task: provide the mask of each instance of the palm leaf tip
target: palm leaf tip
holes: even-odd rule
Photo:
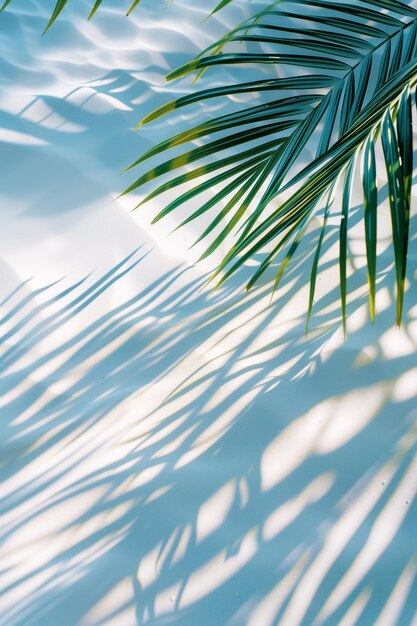
[[[126,14],[126,16],[129,16],[135,9],[138,5],[140,1],[141,0],[135,0],[129,9]]]
[[[96,1],[90,13],[89,14],[87,19],[90,20],[93,18],[98,9],[102,2],[102,0],[96,0]]]

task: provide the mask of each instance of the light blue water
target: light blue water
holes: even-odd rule
[[[148,224],[159,201],[142,213],[128,213],[134,200],[114,200],[134,175],[118,173],[148,147],[189,122],[188,112],[138,132],[133,127],[152,108],[190,87],[187,81],[163,86],[163,75],[221,35],[249,11],[245,1],[203,23],[208,7],[204,1],[178,0],[168,9],[156,0],[146,0],[130,20],[124,17],[117,2],[106,2],[92,23],[86,23],[87,3],[72,0],[50,33],[41,38],[50,4],[15,0],[0,18],[0,276],[0,385],[1,471],[0,625],[5,626],[119,626],[177,624],[183,626],[416,625],[416,547],[416,364],[415,249],[411,246],[411,270],[405,329],[393,330],[392,284],[388,282],[375,328],[366,323],[363,267],[354,270],[351,281],[356,287],[350,336],[341,343],[337,287],[325,288],[314,323],[323,328],[304,340],[304,299],[310,270],[301,254],[290,271],[278,300],[270,307],[268,284],[246,295],[241,288],[248,271],[213,296],[199,291],[206,269],[191,266],[187,250],[192,231],[166,240],[167,227],[153,230]],[[335,232],[325,244],[330,259]],[[392,263],[388,252],[381,263]]]

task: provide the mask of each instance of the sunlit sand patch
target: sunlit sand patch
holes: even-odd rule
[[[26,145],[35,145],[42,146],[47,145],[47,142],[34,136],[22,132],[4,128],[0,128],[0,142],[15,144]]]
[[[234,500],[236,491],[236,486],[233,481],[229,481],[208,499],[200,508],[198,513],[196,530],[197,536],[197,542],[203,541],[217,529],[221,527],[226,518]]]
[[[243,537],[237,554],[227,557],[226,551],[223,551],[192,574],[187,582],[180,601],[180,607],[185,607],[196,602],[202,597],[211,592],[217,588],[229,579],[240,569],[246,565],[251,558],[253,558],[256,552],[257,542],[255,530],[251,530]]]
[[[284,603],[294,588],[308,560],[310,555],[307,551],[293,567],[259,603],[252,612],[247,626],[259,626],[260,623],[264,626],[273,626],[277,614]]]
[[[134,619],[134,592],[131,579],[126,577],[94,606],[81,622],[80,626],[89,626],[93,624],[109,626],[117,620],[118,623],[123,624],[125,620],[129,623],[132,623]],[[127,604],[129,606],[121,616],[120,612]],[[111,617],[116,611],[118,614],[116,618]]]

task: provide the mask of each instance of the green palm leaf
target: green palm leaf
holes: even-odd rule
[[[181,108],[240,94],[254,94],[254,101],[233,111],[208,119],[159,143],[137,159],[128,169],[143,167],[143,163],[173,149],[177,153],[141,174],[123,193],[133,192],[152,182],[154,188],[139,202],[138,206],[170,190],[186,186],[155,216],[155,222],[181,206],[194,201],[202,192],[214,189],[211,198],[189,212],[178,227],[214,210],[214,216],[198,240],[211,239],[202,257],[212,254],[234,231],[236,237],[212,278],[221,275],[219,286],[251,257],[260,252],[266,254],[248,284],[249,289],[284,254],[276,272],[274,291],[300,243],[312,216],[322,208],[323,198],[340,188],[339,270],[343,329],[346,330],[347,275],[347,245],[351,189],[355,184],[358,157],[362,154],[363,213],[368,277],[370,316],[374,321],[377,278],[377,235],[378,201],[377,178],[384,177],[388,186],[396,280],[397,302],[396,322],[400,325],[404,299],[410,220],[413,164],[412,114],[413,88],[417,82],[417,10],[398,0],[358,0],[353,4],[335,0],[278,0],[232,30],[188,63],[168,74],[168,81],[196,73],[198,79],[207,71],[227,67],[245,70],[245,79],[196,91],[161,106],[146,116],[139,126],[153,122]],[[307,327],[311,316],[321,249],[331,207],[327,201],[312,267],[307,315]],[[50,28],[69,0],[57,0],[46,28]],[[380,144],[384,157],[384,172],[377,171],[375,152]],[[227,6],[233,0],[223,0],[214,4],[213,14]],[[91,20],[103,1],[95,0],[88,16]],[[260,76],[256,79],[247,81],[246,68]],[[312,151],[313,156],[303,168],[301,159]],[[140,0],[133,0],[128,15],[139,5]],[[166,179],[159,186],[154,183],[161,175]],[[171,172],[185,168],[184,172],[172,176]],[[199,180],[198,184],[190,188],[192,180]],[[11,3],[5,0],[0,11]],[[283,201],[282,192],[291,194]]]
[[[260,75],[258,79],[239,81],[197,91],[165,104],[146,116],[141,125],[152,122],[180,108],[239,93],[254,94],[253,103],[210,119],[155,146],[136,161],[131,167],[143,166],[144,161],[186,144],[218,134],[219,138],[196,148],[191,147],[139,177],[126,191],[136,189],[177,167],[188,167],[183,179],[177,176],[156,187],[142,202],[197,176],[202,176],[204,189],[210,189],[206,175],[216,163],[221,169],[212,185],[223,185],[204,206],[203,211],[214,211],[214,217],[202,236],[212,236],[212,241],[203,256],[212,252],[234,231],[236,237],[215,273],[221,284],[247,260],[262,251],[265,256],[250,282],[249,287],[285,252],[276,272],[275,288],[299,244],[311,217],[322,208],[323,198],[333,189],[341,188],[340,269],[343,327],[346,323],[346,263],[350,189],[355,183],[356,162],[362,153],[363,214],[367,261],[370,316],[374,321],[377,278],[377,226],[378,204],[377,177],[385,177],[389,192],[397,291],[397,325],[402,319],[409,231],[413,158],[411,109],[411,89],[417,82],[417,10],[397,0],[359,0],[354,4],[324,0],[280,0],[231,31],[196,58],[167,75],[170,80],[216,68],[246,68]],[[313,263],[307,318],[310,319],[321,246],[325,230],[319,236]],[[169,212],[197,196],[196,188],[184,191],[168,208]],[[384,156],[384,171],[377,171],[375,151],[380,143]],[[301,160],[308,150],[314,152],[307,165],[300,168]],[[232,192],[232,198],[223,209],[218,206]],[[240,143],[249,142],[251,147],[240,152]],[[326,225],[330,208],[327,203],[324,218]],[[193,207],[192,220],[201,214]],[[242,156],[241,166],[236,166],[239,152]],[[260,96],[269,101],[259,103]],[[200,158],[203,163],[193,166]],[[289,197],[282,199],[284,190]]]
[[[54,23],[68,2],[68,0],[57,0],[57,1],[51,15],[44,32],[45,34]],[[103,0],[96,0],[88,16],[89,21],[93,17],[98,9],[102,5]],[[130,15],[137,6],[141,0],[135,0],[129,9],[126,15]],[[10,4],[11,0],[6,0],[0,8],[0,12],[2,11]]]

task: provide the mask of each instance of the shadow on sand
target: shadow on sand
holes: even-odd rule
[[[204,280],[189,279],[189,271],[180,266],[73,333],[64,330],[100,301],[100,296],[138,267],[144,254],[138,249],[99,279],[88,277],[74,285],[50,285],[43,290],[43,304],[36,304],[38,293],[22,296],[18,289],[2,302],[1,336],[2,444],[2,519],[4,624],[81,624],[183,624],[189,626],[351,624],[412,624],[415,607],[415,555],[409,553],[415,526],[416,448],[416,311],[410,302],[416,283],[409,285],[404,329],[393,329],[394,310],[391,259],[383,255],[379,271],[387,299],[373,328],[365,320],[364,269],[353,271],[350,333],[346,342],[340,342],[339,294],[333,289],[319,299],[310,337],[304,338],[305,316],[294,317],[292,304],[308,282],[312,243],[318,232],[312,232],[290,269],[277,302],[268,304],[269,279],[246,295],[242,289],[243,275],[210,297],[199,289]],[[334,243],[335,230],[330,227],[322,258]]]

